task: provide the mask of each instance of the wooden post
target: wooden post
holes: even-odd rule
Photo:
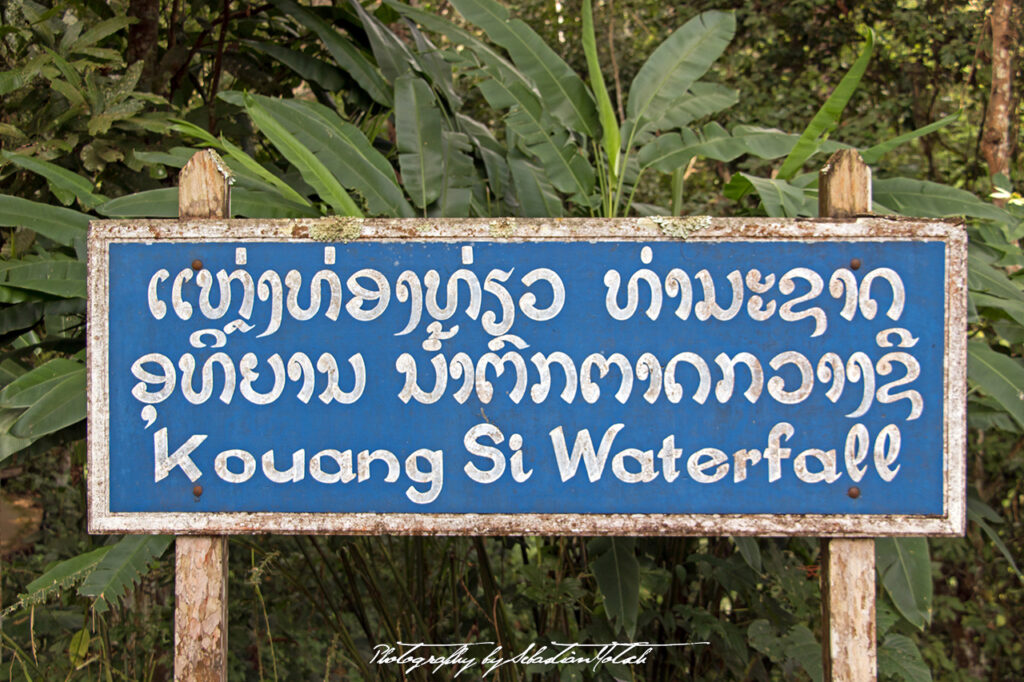
[[[224,682],[227,678],[227,571],[228,545],[226,536],[178,536],[176,542],[175,679],[202,682]],[[230,176],[226,166],[212,149],[195,154],[181,171],[179,178],[179,219],[230,218]]]
[[[821,566],[822,617],[823,629],[822,654],[825,680],[856,682],[877,679],[874,539],[869,538],[841,539],[822,539]],[[819,216],[824,217],[847,218],[871,212],[871,172],[856,150],[848,149],[834,153],[819,173]]]

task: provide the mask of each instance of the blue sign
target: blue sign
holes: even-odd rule
[[[106,383],[109,403],[107,492],[110,514],[225,512],[459,514],[704,514],[943,515],[948,244],[941,240],[563,241],[396,240],[341,243],[252,241],[116,241],[109,242]]]

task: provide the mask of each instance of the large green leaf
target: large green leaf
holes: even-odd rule
[[[651,55],[639,70],[631,85],[627,102],[627,115],[637,127],[643,128],[645,122],[657,122],[664,118],[675,101],[703,76],[728,45],[735,32],[735,18],[731,12],[709,11],[698,15],[671,34]]]
[[[85,236],[90,218],[87,214],[63,207],[54,206],[0,193],[0,227],[26,227],[62,245],[69,246],[77,239]]]
[[[104,546],[60,562],[48,570],[38,578],[29,583],[26,587],[26,592],[18,595],[18,600],[0,615],[7,614],[17,608],[24,608],[45,603],[48,599],[61,593],[77,584],[91,573],[106,554],[110,551],[112,546]]]
[[[472,157],[466,153],[472,150],[472,146],[467,135],[445,130],[442,135],[442,145],[444,164],[440,193],[432,214],[441,217],[468,217],[470,212],[472,188],[480,184],[480,179],[477,175]]]
[[[29,156],[18,154],[4,150],[1,154],[3,158],[21,167],[36,173],[46,178],[52,190],[65,205],[69,204],[76,197],[85,209],[91,209],[105,201],[107,197],[94,193],[92,183],[87,179],[56,164]]]
[[[115,198],[99,206],[96,211],[103,216],[115,218],[178,218],[178,187],[171,187],[152,190],[147,190]]]
[[[305,80],[319,85],[329,92],[337,92],[343,89],[348,81],[343,71],[335,66],[311,56],[301,51],[292,49],[276,44],[245,39],[242,43],[273,58],[292,70]]]
[[[271,186],[284,197],[287,201],[305,206],[312,206],[308,199],[302,195],[275,174],[260,164],[241,149],[222,136],[217,139],[204,129],[187,121],[179,119],[170,119],[174,122],[173,129],[184,134],[197,138],[205,145],[220,150],[230,168],[238,180],[244,180],[247,176]],[[178,163],[183,157],[186,163],[197,150],[182,148],[172,148],[172,158],[161,162],[181,168],[185,163]],[[219,94],[223,99],[244,108],[244,103],[241,93],[233,92],[224,92]],[[137,153],[137,157],[145,159]]]
[[[0,462],[31,445],[36,440],[29,438],[19,438],[8,433],[9,426],[20,416],[22,410],[18,409],[0,409]]]
[[[152,561],[161,556],[174,538],[168,535],[129,535],[124,537],[107,552],[79,587],[79,595],[95,597],[95,608],[98,613],[108,610],[108,604],[114,604],[143,577]]]
[[[277,8],[317,34],[339,66],[353,78],[373,100],[386,106],[391,106],[392,102],[390,90],[386,82],[369,58],[332,26],[308,9],[290,0],[270,0]]]
[[[813,682],[823,682],[824,673],[821,652],[821,644],[815,637],[812,631],[803,624],[797,624],[782,638],[785,654],[787,658],[798,662],[804,669]]]
[[[970,244],[968,252],[968,286],[971,291],[983,292],[1009,300],[1019,302],[1024,302],[1024,290],[1014,281],[1007,276],[1006,271],[996,265],[996,259],[974,244]]]
[[[610,621],[623,628],[631,639],[635,632],[639,608],[639,596],[640,588],[639,565],[635,555],[635,541],[631,538],[611,538],[595,538],[588,545],[588,552],[591,556],[590,565],[599,589],[604,598],[605,609]]]
[[[998,533],[989,523],[1002,524],[1003,520],[992,508],[979,499],[974,489],[969,487],[967,498],[967,519],[977,524],[999,550],[1019,579],[1024,581],[1024,576],[1018,567],[1013,555]]]
[[[4,344],[15,336],[32,327],[43,317],[44,307],[43,302],[27,302],[6,306],[0,309],[0,346]],[[0,385],[4,384],[2,373],[0,371]]]
[[[1024,363],[1017,359],[996,351],[983,341],[969,341],[968,346],[968,381],[998,402],[1013,418],[1020,426],[1024,427]]]
[[[379,68],[386,79],[393,84],[397,78],[408,73],[414,69],[418,72],[421,68],[413,54],[406,44],[385,27],[373,16],[366,11],[360,3],[354,0],[350,0],[350,4],[358,15],[369,40],[372,52]]]
[[[877,653],[879,674],[889,679],[897,679],[906,682],[931,682],[933,678],[917,646],[909,637],[896,633],[890,633],[879,647]]]
[[[882,142],[860,151],[864,164],[875,165],[885,154],[899,146],[947,126],[962,115],[960,110],[937,121],[910,132]]]
[[[741,536],[736,536],[733,540],[745,562],[758,574],[762,573],[762,559],[760,550],[756,538]]]
[[[803,165],[818,149],[818,140],[827,135],[838,126],[842,113],[857,87],[871,58],[874,42],[874,31],[868,28],[865,37],[865,44],[859,56],[833,92],[815,115],[778,171],[777,177],[787,181],[799,172]]]
[[[494,70],[497,77],[507,84],[518,82],[529,89],[533,87],[525,75],[494,48],[468,31],[429,12],[401,3],[396,0],[384,0],[388,6],[430,31],[443,35],[453,43],[468,48],[467,52],[475,56],[483,64]]]
[[[541,163],[541,167],[558,190],[573,195],[580,204],[586,206],[593,205],[590,198],[595,182],[594,169],[569,137],[565,131],[551,132],[541,102],[527,89],[516,83],[509,86],[495,78],[477,84],[490,104],[498,108],[510,108],[510,113],[506,119],[507,125],[520,137],[523,150],[537,156]]]
[[[736,173],[724,189],[726,196],[737,200],[751,191],[757,193],[768,216],[773,217],[784,217],[813,216],[817,210],[817,205],[813,198],[802,188],[780,179],[763,178],[744,173]]]
[[[765,159],[777,158],[787,153],[795,142],[796,136],[778,130],[742,125],[736,126],[730,134],[716,122],[705,124],[700,133],[685,127],[678,133],[664,133],[640,149],[637,158],[642,166],[649,167],[668,173],[684,167],[693,157],[706,157],[721,161],[731,161],[745,154],[750,154]]]
[[[994,318],[993,311],[1004,314],[1013,320],[1024,329],[1024,301],[1017,299],[1008,299],[976,292],[977,291],[969,291],[969,299],[976,309],[987,311],[986,316]]]
[[[584,0],[582,11],[582,42],[587,63],[590,85],[596,99],[602,132],[602,144],[608,163],[612,183],[617,178],[621,147],[621,140],[618,122],[603,77],[598,57],[593,19],[592,0]]]
[[[220,140],[228,165],[239,178],[244,178],[247,174],[254,179],[262,181],[270,186],[288,202],[307,207],[313,207],[309,200],[273,173],[265,168],[241,149],[222,136]]]
[[[23,374],[0,390],[0,407],[7,408],[28,408],[71,373],[85,371],[82,363],[67,358],[55,358]]]
[[[417,207],[424,208],[440,196],[444,161],[441,114],[433,94],[426,82],[413,76],[403,76],[395,82],[395,122],[398,151],[403,184]]]
[[[889,537],[875,539],[876,557],[876,565],[883,587],[901,614],[912,624],[921,630],[931,621],[933,588],[928,543],[927,538],[917,537]]]
[[[543,171],[527,159],[517,154],[511,154],[508,158],[508,165],[516,191],[515,195],[518,203],[518,215],[525,217],[561,217],[564,213],[564,207],[561,200]]]
[[[667,108],[661,120],[654,123],[653,130],[665,130],[684,127],[695,121],[735,105],[740,100],[738,91],[716,83],[695,82],[685,94],[676,98]]]
[[[456,121],[462,132],[468,135],[475,147],[478,155],[483,161],[487,175],[487,188],[499,199],[504,197],[511,182],[510,172],[505,157],[506,148],[496,138],[488,127],[476,120],[461,114],[456,114]]]
[[[3,286],[65,298],[86,298],[86,265],[82,262],[70,260],[35,260],[29,261],[18,260],[5,262],[0,270],[0,282]]]
[[[252,218],[282,218],[319,217],[320,213],[313,206],[299,204],[284,198],[276,191],[272,189],[262,190],[236,186],[231,191],[231,208],[233,216]]]
[[[310,148],[302,144],[286,126],[266,109],[262,103],[263,97],[245,94],[243,99],[247,112],[262,132],[271,142],[299,171],[303,179],[315,189],[323,200],[327,203],[340,215],[362,217],[362,213],[340,182],[318,158]]]
[[[416,59],[419,67],[434,89],[443,94],[451,110],[458,111],[462,108],[463,99],[459,91],[455,86],[452,61],[462,61],[453,50],[443,50],[434,45],[427,36],[414,25],[410,24],[408,29],[411,34],[416,47]]]
[[[972,193],[943,184],[908,178],[885,178],[873,180],[872,189],[874,201],[889,209],[908,216],[933,217],[966,216],[992,220],[1010,224],[1014,222],[1011,216],[1004,210],[982,200]]]
[[[467,20],[483,29],[490,39],[507,50],[513,61],[536,86],[540,98],[548,112],[564,125],[572,130],[594,137],[597,130],[597,113],[593,98],[583,82],[564,60],[547,45],[540,36],[519,19],[511,19],[508,10],[493,0],[452,0],[452,4]]]
[[[59,430],[86,418],[86,373],[85,368],[67,375],[34,403],[22,415],[10,428],[10,433],[14,436],[22,438],[36,438]]]
[[[387,216],[411,217],[415,214],[397,182],[393,168],[386,158],[377,151],[359,128],[343,120],[330,109],[318,103],[299,100],[284,100],[255,95],[255,99],[266,113],[270,116],[301,145],[310,150],[336,180],[346,187],[357,191],[366,199],[369,210],[374,213]]]

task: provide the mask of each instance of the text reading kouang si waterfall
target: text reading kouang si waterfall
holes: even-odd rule
[[[940,242],[549,242],[396,241],[327,245],[319,243],[111,244],[110,258],[120,275],[111,281],[111,401],[139,408],[122,428],[112,430],[112,452],[130,453],[111,463],[111,473],[153,493],[119,500],[124,510],[196,509],[207,511],[287,511],[668,512],[941,512],[943,373],[944,245]],[[864,493],[861,501],[846,494],[852,484]],[[205,488],[201,500],[190,492],[196,482]]]

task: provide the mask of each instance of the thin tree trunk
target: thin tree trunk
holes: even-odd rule
[[[991,15],[992,47],[992,67],[991,88],[981,144],[981,152],[988,164],[990,176],[1000,173],[1009,176],[1012,147],[1011,142],[1012,79],[1012,57],[1017,37],[1012,20],[1014,0],[994,0]]]
[[[138,88],[145,91],[152,91],[158,55],[157,50],[159,34],[159,19],[160,5],[159,0],[130,0],[128,10],[128,16],[139,20],[129,28],[128,38],[129,42],[127,53],[127,60],[129,64],[140,60],[144,62]]]

